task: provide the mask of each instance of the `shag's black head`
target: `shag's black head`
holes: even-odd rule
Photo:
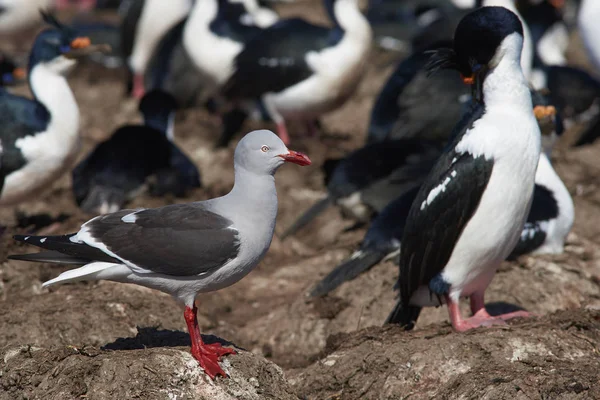
[[[518,17],[511,11],[503,7],[482,7],[464,16],[456,29],[452,48],[445,48],[435,51],[426,67],[429,73],[434,73],[440,69],[454,69],[459,71],[467,84],[475,84],[478,76],[484,76],[492,61],[504,39],[510,35],[516,33],[523,37],[523,27]],[[483,83],[480,78],[478,84]]]
[[[143,115],[150,114],[157,114],[166,111],[171,112],[177,109],[178,107],[177,103],[173,96],[166,92],[157,88],[146,93],[140,101],[138,109]]]
[[[172,114],[177,110],[178,106],[176,101],[172,95],[160,89],[155,89],[146,93],[139,103],[139,110],[144,117],[145,125],[150,126],[163,132],[167,132]]]
[[[31,69],[40,62],[49,62],[60,56],[64,56],[68,58],[74,58],[90,46],[90,38],[78,36],[76,31],[69,27],[60,23],[53,15],[42,12],[42,16],[45,22],[53,27],[43,31],[37,36],[32,49],[29,62],[29,68]]]
[[[506,37],[514,33],[518,33],[523,37],[523,27],[518,17],[511,11],[503,7],[482,7],[466,15],[460,22],[456,29],[454,39],[453,48],[440,49],[434,53],[427,67],[430,72],[434,72],[439,69],[446,68],[456,69],[466,78],[471,77],[476,73],[480,71],[482,67],[487,66],[494,57],[498,48]]]
[[[511,34],[517,33],[523,38],[523,27],[518,17],[511,11],[502,7],[483,7],[470,13],[463,18],[457,27],[454,38],[454,49],[460,72],[466,77],[478,72],[480,68],[487,66],[494,57],[503,40]]]

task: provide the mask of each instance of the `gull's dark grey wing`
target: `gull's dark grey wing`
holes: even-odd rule
[[[178,204],[155,209],[135,210],[122,210],[118,212],[97,217],[84,224],[77,235],[46,237],[20,236],[15,239],[50,250],[70,255],[81,260],[114,262],[125,263],[137,273],[157,273],[174,276],[194,276],[214,269],[237,257],[240,245],[239,234],[230,220],[211,211],[201,204]]]

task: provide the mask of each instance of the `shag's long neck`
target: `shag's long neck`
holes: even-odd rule
[[[187,40],[193,41],[194,39],[193,35],[198,32],[201,32],[207,29],[209,24],[216,18],[219,10],[219,5],[217,0],[197,0],[190,13],[186,25],[184,35],[184,40],[189,41]]]
[[[36,100],[46,107],[51,117],[51,124],[60,126],[51,133],[64,138],[74,139],[78,137],[79,125],[79,110],[74,96],[65,77],[53,71],[45,63],[39,63],[31,69],[29,78],[31,90]]]
[[[148,126],[158,130],[162,132],[166,135],[169,140],[173,141],[174,137],[174,119],[176,114],[174,110],[162,110],[156,113],[144,112],[142,111],[144,118],[144,124]]]
[[[372,35],[370,25],[360,10],[357,1],[353,0],[326,0],[325,5],[327,12],[337,28],[344,32],[344,38],[350,38],[362,41],[370,40]]]
[[[520,42],[523,40],[519,34],[514,34],[505,40],[505,44],[509,44],[502,49],[504,54],[496,67],[489,71],[483,83],[483,97],[486,108],[501,105],[505,107],[514,107],[532,112],[531,95],[527,83],[520,65]]]

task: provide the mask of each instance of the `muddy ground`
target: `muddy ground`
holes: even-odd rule
[[[583,399],[600,398],[600,187],[600,143],[577,150],[568,146],[576,132],[566,134],[552,158],[574,199],[577,219],[563,255],[530,257],[504,263],[487,293],[490,311],[518,306],[541,315],[529,320],[516,320],[508,326],[480,329],[461,335],[450,330],[445,309],[425,309],[415,331],[408,334],[395,327],[380,327],[394,303],[393,287],[398,267],[385,261],[351,283],[346,283],[323,299],[309,300],[305,292],[358,246],[365,229],[347,230],[354,224],[332,209],[299,234],[282,242],[276,237],[264,261],[247,277],[228,289],[198,296],[199,319],[204,332],[234,343],[241,354],[228,357],[224,366],[232,378],[212,384],[199,372],[188,352],[188,342],[181,308],[167,295],[137,286],[105,282],[76,283],[43,290],[40,284],[64,270],[54,265],[6,261],[6,255],[32,250],[12,241],[11,234],[29,232],[29,227],[17,227],[17,213],[67,215],[54,232],[71,233],[90,217],[77,209],[70,190],[70,176],[63,176],[51,189],[28,203],[0,210],[0,221],[9,227],[0,238],[0,399],[140,398],[149,399],[228,398],[317,399],[455,399]],[[323,132],[318,139],[304,137],[301,127],[292,127],[293,148],[308,153],[313,161],[312,167],[283,166],[276,178],[280,205],[276,232],[280,232],[304,209],[325,193],[320,165],[326,158],[342,156],[362,144],[372,102],[392,68],[388,56],[377,53],[356,95],[341,109],[323,118]],[[83,154],[123,123],[139,120],[134,102],[123,97],[122,73],[84,64],[69,78],[81,111]],[[219,129],[219,120],[202,110],[193,110],[177,117],[176,140],[201,168],[204,186],[184,199],[139,197],[130,206],[150,207],[209,198],[226,193],[232,183],[232,154],[235,142],[228,149],[216,150],[212,147]],[[296,4],[281,7],[288,14],[305,9]],[[264,126],[249,122],[246,131]]]

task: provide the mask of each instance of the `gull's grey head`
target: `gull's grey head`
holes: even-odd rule
[[[310,165],[311,161],[307,156],[301,153],[289,150],[280,138],[272,132],[268,130],[257,130],[249,133],[242,138],[238,144],[235,151],[234,160],[236,168],[242,168],[250,172],[257,174],[272,175],[285,162],[291,162],[300,165]]]

